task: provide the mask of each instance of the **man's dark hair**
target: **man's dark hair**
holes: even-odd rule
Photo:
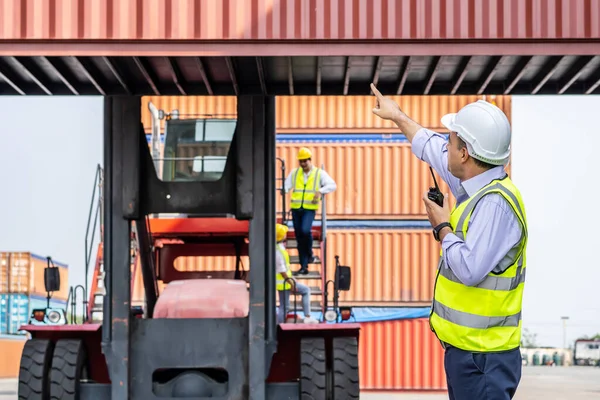
[[[495,165],[484,162],[474,157],[472,157],[476,165],[482,168],[486,169],[490,169],[495,167]],[[459,137],[457,135],[458,143],[458,149],[460,150],[466,147],[466,143]]]

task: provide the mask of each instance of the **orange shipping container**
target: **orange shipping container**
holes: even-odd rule
[[[352,270],[352,282],[350,291],[340,293],[340,304],[360,306],[405,305],[429,305],[433,296],[433,288],[440,248],[439,244],[433,239],[430,229],[382,228],[361,229],[341,228],[331,228],[328,232],[328,242],[327,263],[329,278],[333,276],[335,265],[335,255],[339,255],[341,264],[350,266]],[[181,257],[176,260],[175,268],[185,271],[210,271],[219,270],[233,272],[235,268],[235,257]],[[139,267],[134,281],[132,301],[143,301],[143,286]],[[242,257],[243,268],[247,270],[249,265],[247,257]],[[297,249],[289,249],[290,256],[297,255]],[[319,265],[310,265],[309,270],[317,270]]]
[[[0,336],[0,379],[9,378],[18,378],[20,360],[24,346],[26,341],[26,337],[18,335],[8,335],[4,336]]]
[[[276,96],[276,127],[278,133],[340,132],[352,131],[387,132],[399,133],[398,128],[391,121],[383,121],[372,113],[375,102],[373,96]],[[431,129],[442,129],[440,119],[444,114],[457,111],[466,104],[481,99],[495,102],[511,119],[511,96],[391,96],[409,116],[422,125]],[[232,96],[143,96],[142,101],[142,121],[147,133],[151,128],[151,118],[147,103],[151,102],[158,108],[168,113],[177,108],[184,119],[186,114],[237,114],[236,97]]]
[[[400,305],[408,303],[429,305],[433,296],[433,288],[440,248],[439,244],[433,239],[430,229],[376,229],[333,229],[328,231],[327,265],[332,274],[335,266],[335,255],[339,255],[341,264],[350,266],[352,271],[352,282],[350,291],[340,293],[340,301],[345,304],[360,305]]]
[[[9,253],[2,252],[0,255],[0,293],[6,293],[9,291],[8,284],[8,273],[9,269],[8,267],[9,263],[9,259],[8,255]]]
[[[318,166],[322,166],[337,183],[337,191],[327,196],[327,218],[370,219],[426,219],[426,213],[422,198],[423,194],[428,191],[429,187],[434,185],[428,165],[412,154],[410,144],[406,142],[381,140],[380,143],[279,143],[277,147],[277,156],[286,160],[286,175],[298,166],[294,159],[300,147],[307,146],[313,151],[313,162]],[[448,187],[436,173],[436,179],[442,191],[447,193]],[[277,209],[281,210],[281,196],[277,195]],[[287,195],[285,208],[289,210],[290,196]],[[281,176],[279,168],[276,173]]]
[[[45,257],[39,256],[29,252],[2,252],[0,255],[0,269],[5,272],[0,271],[0,286],[3,292],[26,294],[35,294],[45,297],[46,295],[44,280],[44,270],[47,265],[47,261]],[[69,290],[68,279],[68,266],[53,260],[54,264],[59,270],[61,285],[60,291],[53,293],[53,298],[59,300],[67,300]]]
[[[396,390],[416,390],[443,391],[447,390],[446,376],[444,370],[444,352],[435,336],[430,330],[427,318],[361,323],[359,348],[360,381],[361,389],[377,391]]]

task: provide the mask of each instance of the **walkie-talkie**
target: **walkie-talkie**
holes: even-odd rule
[[[433,201],[441,207],[443,207],[444,196],[439,189],[434,173],[432,167],[430,167],[431,174],[433,178],[435,186],[436,187],[430,187],[428,192],[428,196],[429,200]]]

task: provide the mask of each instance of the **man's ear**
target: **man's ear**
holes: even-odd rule
[[[460,150],[461,152],[461,160],[463,163],[468,161],[468,160],[470,156],[468,153],[468,150],[466,146],[465,146]]]

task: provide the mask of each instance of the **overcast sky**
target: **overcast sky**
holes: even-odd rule
[[[597,217],[600,200],[598,185],[600,169],[595,153],[600,146],[598,127],[600,96],[531,96],[513,98],[513,179],[523,193],[529,225],[528,268],[524,300],[524,326],[537,333],[540,345],[561,346],[564,338],[560,316],[569,316],[567,337],[570,342],[580,335],[600,333],[600,266],[595,252],[598,241]],[[0,161],[0,182],[3,188],[0,198],[0,251],[31,251],[70,264],[70,285],[83,283],[85,231],[96,165],[102,162],[102,136],[103,106],[101,97],[0,97],[0,115],[2,122],[2,141]]]

